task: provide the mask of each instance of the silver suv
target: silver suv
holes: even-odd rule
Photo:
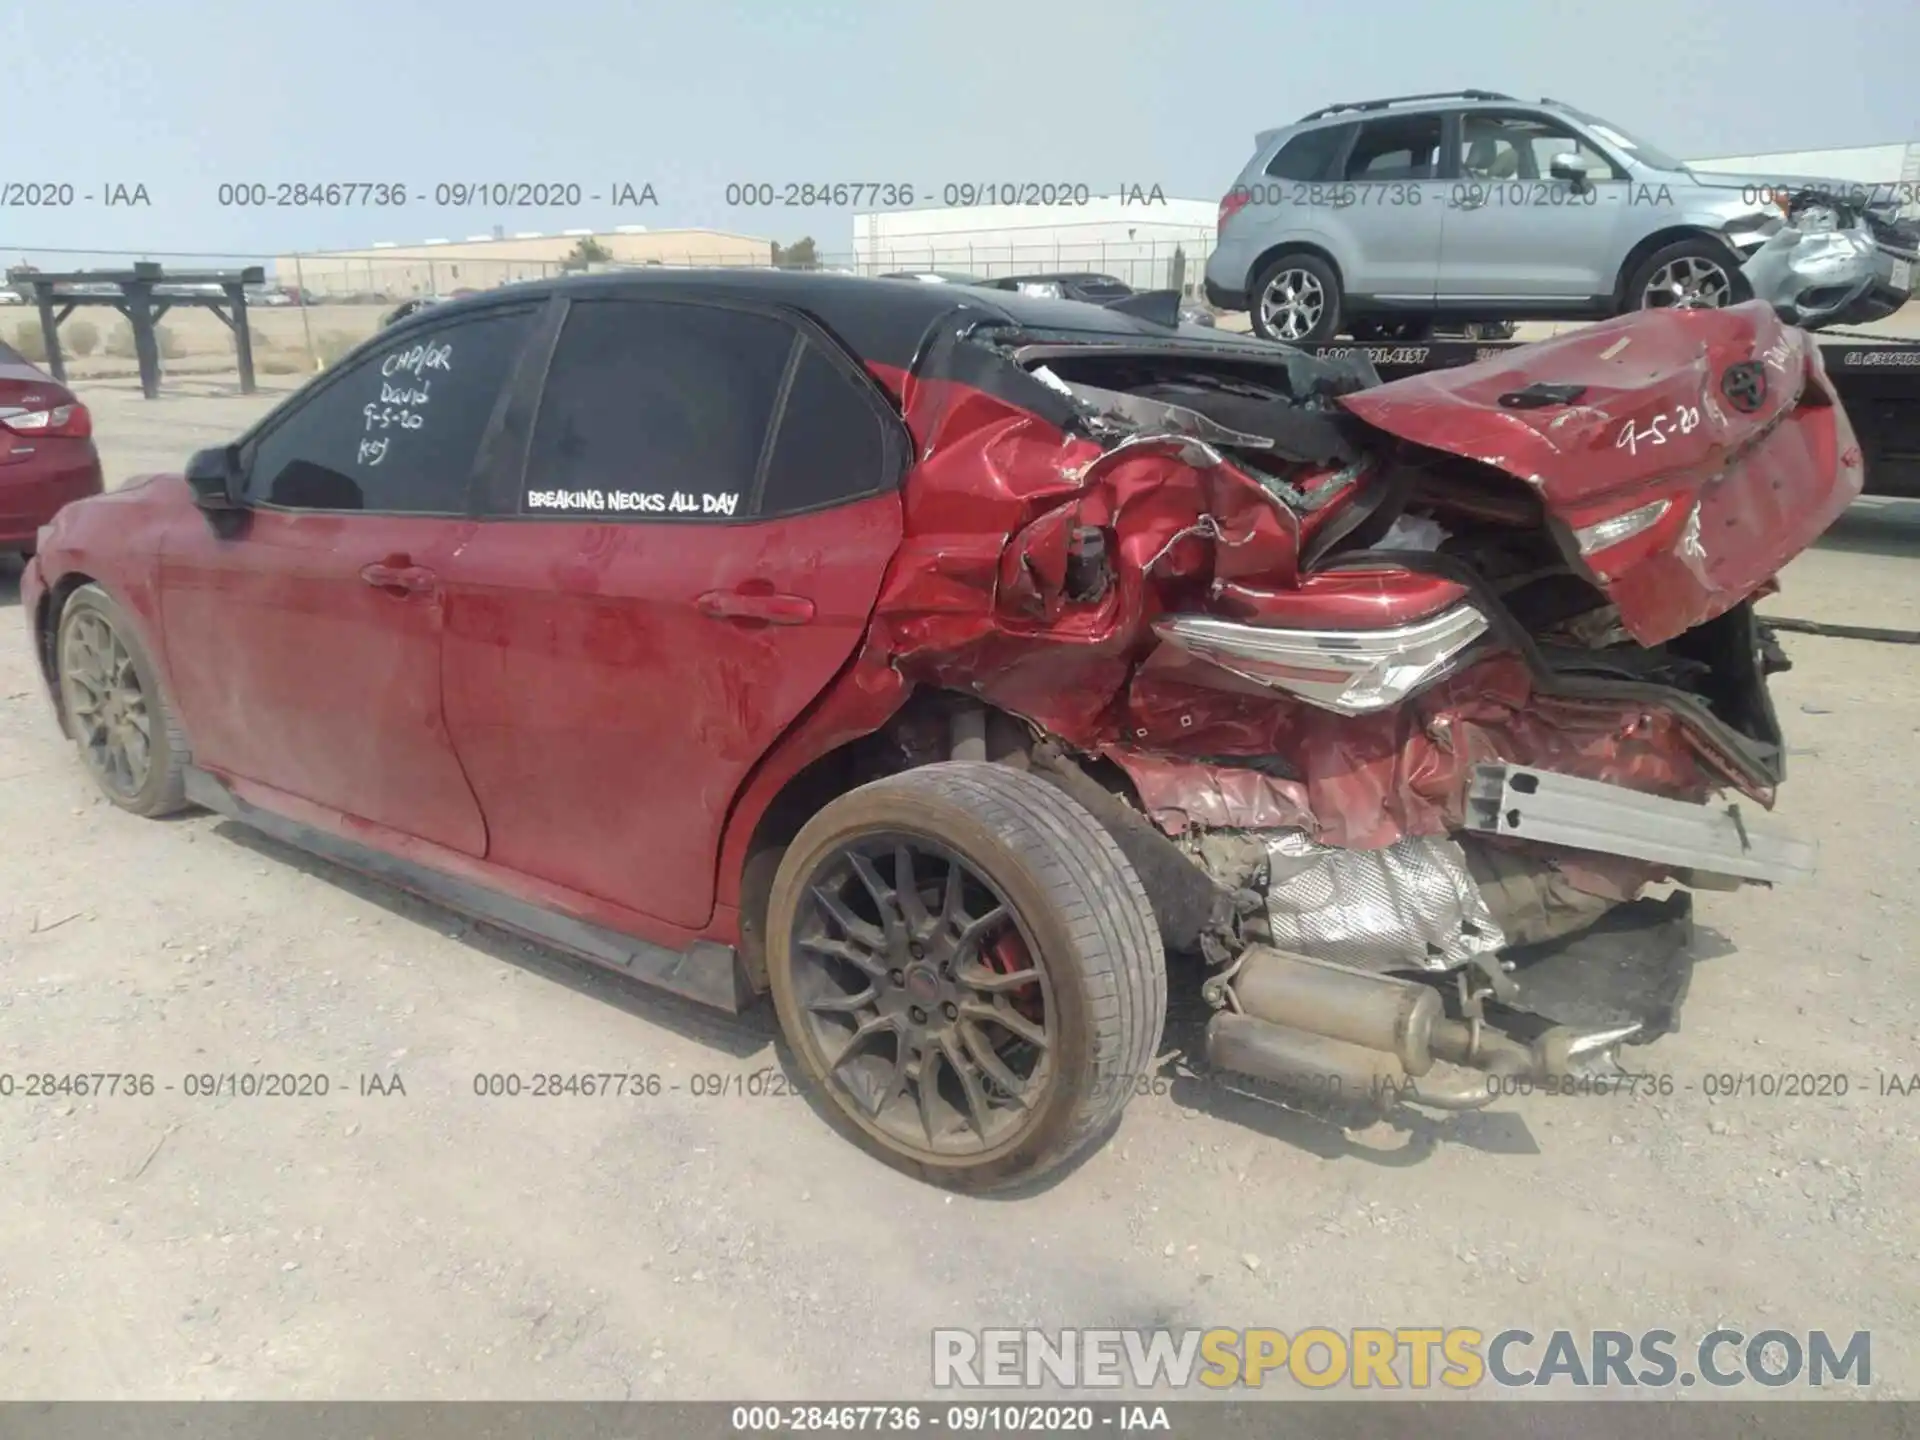
[[[1785,199],[1797,189],[1845,195],[1863,188],[1838,181],[1701,173],[1619,128],[1558,101],[1525,102],[1492,92],[1471,90],[1334,105],[1257,136],[1255,152],[1220,206],[1218,243],[1206,267],[1206,297],[1219,309],[1249,311],[1254,331],[1270,339],[1312,344],[1346,332],[1361,338],[1415,338],[1435,321],[1598,318],[1661,304],[1718,305],[1746,298],[1739,267],[1781,223]],[[1903,302],[1912,285],[1910,257],[1883,251],[1884,285]],[[1897,208],[1890,197],[1855,195],[1878,209]]]

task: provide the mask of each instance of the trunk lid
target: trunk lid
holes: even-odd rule
[[[1618,607],[1623,625],[1643,645],[1656,645],[1716,617],[1755,593],[1821,534],[1862,490],[1861,454],[1810,336],[1786,325],[1764,304],[1752,302],[1727,309],[1642,311],[1461,367],[1416,376],[1340,397],[1339,404],[1366,422],[1401,439],[1495,467],[1530,485],[1543,502],[1563,548]],[[1541,401],[1529,386],[1570,387]]]

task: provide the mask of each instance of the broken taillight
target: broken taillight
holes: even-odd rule
[[[1485,614],[1464,603],[1430,618],[1387,629],[1337,631],[1276,628],[1245,624],[1209,616],[1177,615],[1154,622],[1157,637],[1230,673],[1343,715],[1357,715],[1390,708],[1447,673],[1489,628]]]
[[[1236,187],[1221,198],[1219,204],[1216,231],[1218,235],[1223,234],[1226,225],[1232,216],[1236,214],[1250,202],[1251,196],[1249,191],[1242,187]]]
[[[1581,555],[1591,555],[1606,549],[1646,530],[1663,519],[1671,508],[1672,500],[1663,499],[1576,529],[1572,532]]]
[[[86,406],[77,401],[42,409],[0,409],[0,426],[14,433],[33,438],[57,437],[82,439],[91,436],[91,418]]]

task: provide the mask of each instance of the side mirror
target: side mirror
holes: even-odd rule
[[[206,511],[231,511],[245,508],[240,496],[241,480],[237,446],[229,445],[200,450],[190,457],[185,470],[185,478],[193,491],[196,505]]]
[[[1552,157],[1549,168],[1550,176],[1555,179],[1569,181],[1577,188],[1585,184],[1593,177],[1586,162],[1575,152],[1565,152]]]

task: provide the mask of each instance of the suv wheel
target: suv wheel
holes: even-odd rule
[[[1643,261],[1629,280],[1626,290],[1627,310],[1659,308],[1719,308],[1749,298],[1747,288],[1728,249],[1705,237],[1683,240],[1657,250]]]
[[[1152,1065],[1166,1016],[1166,978],[1158,926],[1138,877],[1107,831],[1078,803],[1038,777],[996,763],[935,764],[874,781],[836,799],[804,826],[783,857],[771,892],[767,927],[769,979],[783,1034],[835,1126],[883,1162],[935,1184],[974,1192],[1002,1188],[1046,1175],[1101,1139]]]
[[[1253,286],[1250,308],[1251,329],[1263,338],[1295,344],[1318,344],[1333,338],[1340,326],[1342,302],[1340,283],[1328,263],[1308,253],[1281,256],[1261,271]]]

